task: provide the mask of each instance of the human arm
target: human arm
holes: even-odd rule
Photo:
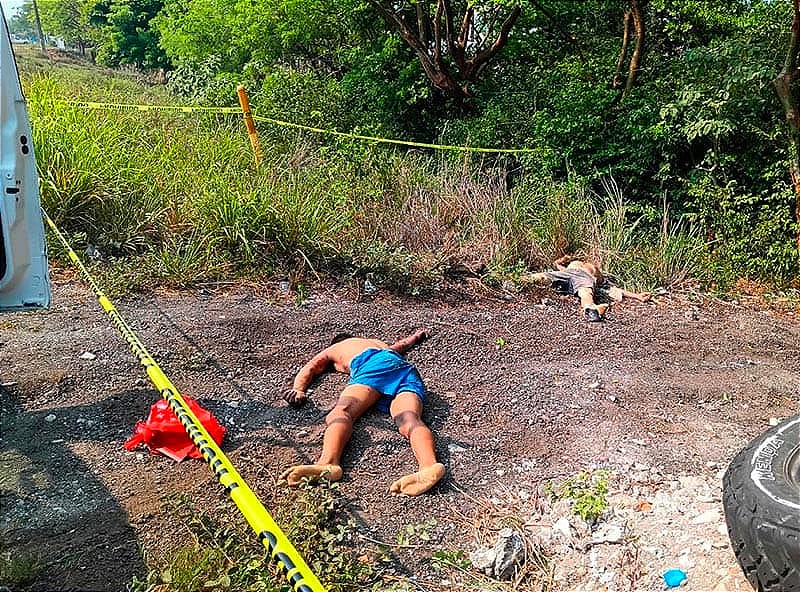
[[[609,296],[614,300],[618,302],[622,301],[626,297],[642,302],[648,302],[652,297],[651,293],[643,292],[639,293],[626,290],[613,285],[609,291]]]
[[[428,331],[424,329],[420,329],[410,335],[397,341],[390,346],[390,349],[398,353],[403,354],[409,350],[415,345],[426,339],[428,336]]]
[[[301,406],[307,399],[307,389],[314,379],[326,371],[332,362],[332,360],[327,349],[316,355],[302,367],[295,377],[293,383],[292,388],[287,390],[283,397],[291,406]]]

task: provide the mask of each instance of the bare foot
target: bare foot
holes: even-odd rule
[[[425,492],[435,485],[445,475],[445,469],[444,465],[440,463],[435,464],[421,469],[415,473],[401,477],[390,486],[390,491],[394,494],[403,494],[411,496],[415,496]]]
[[[343,474],[342,468],[337,465],[297,465],[286,470],[280,475],[279,479],[285,479],[290,486],[296,486],[300,484],[303,478],[309,478],[315,480],[322,478],[331,481],[338,481],[342,478]]]

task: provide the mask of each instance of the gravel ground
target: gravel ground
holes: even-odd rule
[[[423,373],[430,395],[424,418],[437,436],[437,451],[449,473],[432,491],[414,499],[387,495],[388,484],[414,468],[413,455],[388,418],[372,411],[359,422],[344,459],[343,503],[365,538],[393,542],[409,524],[427,529],[426,544],[392,548],[392,568],[399,578],[410,578],[415,590],[491,589],[476,571],[438,572],[431,569],[431,554],[438,550],[471,552],[493,544],[501,527],[512,523],[549,557],[550,590],[662,590],[664,571],[676,567],[687,572],[687,590],[748,590],[728,543],[720,501],[721,474],[736,451],[776,419],[793,414],[800,406],[800,379],[797,373],[800,330],[795,313],[674,296],[614,307],[605,323],[585,323],[572,300],[541,292],[488,293],[478,298],[454,291],[432,301],[399,299],[376,291],[368,300],[349,289],[320,287],[300,306],[276,285],[153,295],[117,301],[117,307],[175,385],[211,410],[229,430],[222,448],[258,496],[269,501],[279,471],[292,464],[313,460],[320,448],[324,416],[346,381],[342,375],[327,375],[317,385],[307,406],[291,410],[279,397],[296,370],[340,330],[391,341],[423,326],[432,337],[407,355]],[[56,280],[51,310],[0,316],[0,536],[4,553],[36,552],[47,565],[33,590],[122,590],[185,536],[160,505],[164,494],[186,493],[210,506],[228,503],[210,470],[202,461],[177,462],[139,450],[126,452],[122,445],[158,396],[129,350],[85,286],[68,279]],[[609,508],[592,528],[575,516],[566,502],[551,502],[546,484],[600,469],[608,471]]]

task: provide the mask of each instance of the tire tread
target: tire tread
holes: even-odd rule
[[[759,503],[758,494],[750,479],[749,460],[758,438],[738,453],[728,468],[723,479],[723,504],[733,551],[748,581],[758,592],[800,592],[800,538],[800,520],[790,512],[777,513],[771,512]],[[796,546],[793,553],[792,545]]]

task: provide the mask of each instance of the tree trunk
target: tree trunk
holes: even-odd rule
[[[41,49],[43,53],[46,53],[46,48],[45,41],[42,28],[41,23],[40,15],[38,7],[37,0],[32,1],[33,6],[38,36],[39,36]]]
[[[622,86],[622,70],[627,58],[630,37],[631,23],[631,14],[630,10],[626,10],[623,19],[623,31],[622,44],[615,71],[612,81],[612,89],[619,90]]]
[[[521,12],[520,4],[513,5],[502,23],[499,18],[504,7],[500,3],[491,14],[476,15],[474,7],[468,4],[457,27],[451,0],[437,0],[432,15],[428,10],[429,3],[421,0],[411,5],[398,5],[388,0],[367,0],[382,15],[390,27],[402,37],[419,58],[423,69],[431,84],[455,100],[467,111],[474,111],[468,85],[477,81],[487,65],[507,43],[510,32]],[[494,30],[494,24],[499,22],[494,37],[480,35],[476,27],[476,18],[483,24],[490,23],[489,30]]]
[[[612,88],[619,91],[613,102],[614,106],[618,104],[628,96],[634,85],[641,67],[641,63],[643,59],[645,42],[645,30],[643,10],[648,0],[628,0],[629,7],[623,18],[623,30],[622,45],[612,81]],[[632,34],[635,40],[628,67],[627,75],[623,87],[622,78],[622,73],[629,49]]]
[[[798,249],[798,256],[800,261],[800,107],[800,103],[797,83],[800,76],[798,69],[798,54],[800,50],[800,0],[793,0],[793,15],[790,42],[782,71],[772,82],[774,88],[784,108],[789,134],[789,162],[790,176],[795,195],[796,240]]]
[[[623,94],[623,99],[629,94],[637,77],[640,68],[644,50],[644,39],[645,31],[642,10],[647,0],[630,0],[631,12],[636,40],[633,52],[629,66],[628,76]]]

